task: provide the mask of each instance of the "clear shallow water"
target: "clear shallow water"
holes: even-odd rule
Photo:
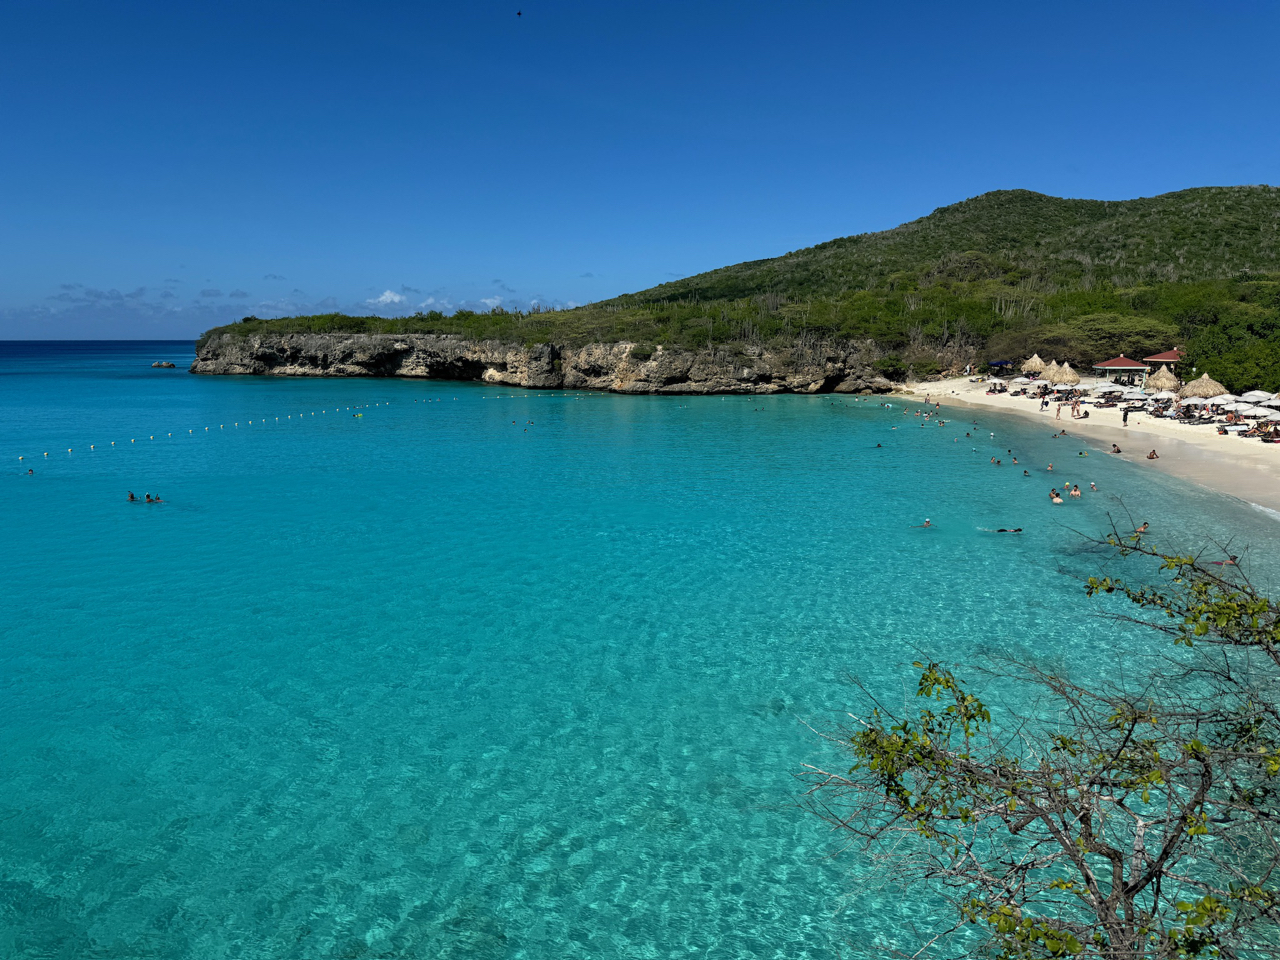
[[[920,651],[961,661],[996,649],[1035,653],[1095,671],[1147,641],[1102,622],[1071,576],[1097,567],[1073,529],[1099,533],[1123,502],[1178,545],[1235,537],[1274,557],[1280,524],[1248,506],[1119,462],[1011,418],[961,411],[945,429],[851,397],[659,398],[534,393],[455,383],[190,377],[190,344],[0,344],[5,547],[0,557],[0,957],[836,957],[841,943],[930,918],[925,906],[884,897],[869,903],[850,862],[825,860],[833,839],[793,806],[801,764],[832,759],[800,719],[828,727],[850,703],[849,672],[894,696]],[[1053,508],[1044,494],[1062,481],[1096,482],[1103,493]],[[127,489],[164,495],[160,507],[124,503]],[[178,371],[151,370],[152,359],[173,359]],[[1020,538],[982,532],[1023,525]]]

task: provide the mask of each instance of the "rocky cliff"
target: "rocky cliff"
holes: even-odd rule
[[[657,348],[650,353],[626,342],[565,348],[551,344],[525,346],[489,341],[471,341],[444,335],[301,334],[252,336],[219,333],[200,343],[191,373],[233,375],[402,377],[475,381],[529,388],[596,390],[638,394],[805,393],[877,393],[892,390],[892,383],[875,373],[871,364],[880,353],[872,342],[795,346],[779,349],[739,346],[691,351]]]

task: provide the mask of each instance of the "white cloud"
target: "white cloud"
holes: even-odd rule
[[[366,303],[375,306],[387,306],[399,304],[404,302],[406,298],[402,295],[388,289],[383,292],[380,296],[367,300]]]
[[[490,308],[491,310],[502,303],[503,299],[502,297],[490,297],[488,298],[481,298],[480,303],[484,304]]]

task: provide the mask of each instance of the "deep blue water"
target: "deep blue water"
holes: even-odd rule
[[[888,697],[901,697],[920,652],[963,662],[995,650],[1052,658],[1082,671],[1104,669],[1150,640],[1107,623],[1073,577],[1100,562],[1080,538],[1132,510],[1172,547],[1233,538],[1256,558],[1277,556],[1280,525],[1246,505],[1114,460],[1010,417],[960,412],[945,428],[853,397],[663,398],[532,392],[462,383],[191,377],[191,343],[0,343],[5,546],[0,556],[0,956],[81,958],[452,957],[496,958],[835,957],[843,944],[934,922],[923,902],[868,892],[855,858],[826,859],[837,839],[794,806],[802,764],[834,759],[803,721],[829,729],[853,700],[846,676],[856,672]],[[1055,508],[1044,494],[1068,479],[1101,491]],[[126,490],[163,495],[162,506],[125,503]],[[1021,537],[982,531],[1022,525]]]

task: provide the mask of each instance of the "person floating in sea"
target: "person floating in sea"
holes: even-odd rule
[[[128,495],[127,500],[129,502],[139,502],[136,496],[132,491],[128,491]]]
[[[1047,472],[1052,472],[1053,470],[1053,464],[1049,463],[1047,467]]]
[[[1210,561],[1211,565],[1228,566],[1238,566],[1238,556],[1230,554],[1227,560],[1217,561]]]
[[[1089,486],[1095,493],[1097,490],[1096,484],[1094,482],[1090,482]]]
[[[913,525],[912,529],[913,528],[930,528],[932,525],[930,519],[926,518],[922,524],[918,525]]]
[[[1153,449],[1146,455],[1146,459],[1151,460],[1159,459],[1159,456],[1156,451]]]
[[[1078,484],[1073,485],[1070,495],[1072,498],[1079,499],[1082,497],[1082,493]]]
[[[1011,529],[1001,528],[994,532],[1000,533],[1019,534],[1023,532],[1023,528],[1015,528]]]
[[[1141,534],[1147,532],[1149,528],[1149,522],[1145,522],[1135,529],[1135,533]]]

